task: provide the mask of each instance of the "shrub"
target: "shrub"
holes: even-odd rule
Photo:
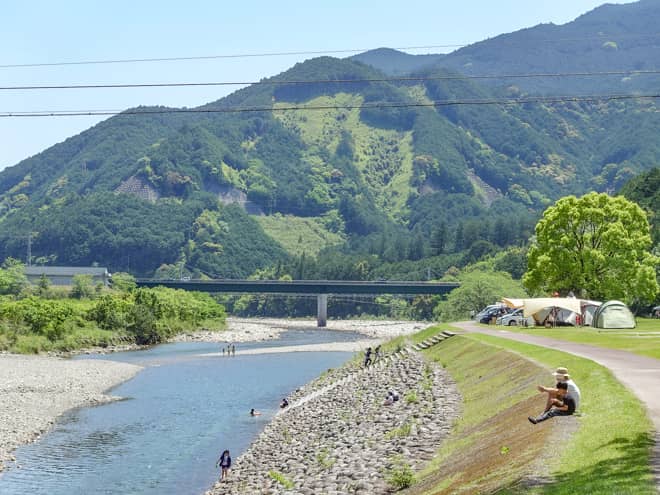
[[[46,352],[52,349],[52,343],[45,337],[41,335],[19,335],[16,340],[16,341],[11,350],[13,352],[24,354],[37,354],[41,352]]]
[[[277,471],[271,470],[267,473],[271,478],[279,483],[286,489],[290,489],[294,488],[294,483],[283,474]]]
[[[386,471],[386,479],[391,486],[398,491],[410,487],[414,481],[414,474],[409,464],[399,458],[391,468]]]

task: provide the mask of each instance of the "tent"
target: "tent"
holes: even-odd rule
[[[623,302],[611,300],[604,303],[594,313],[592,326],[596,328],[608,328],[612,329],[627,328],[636,328],[636,322],[634,316],[628,307]]]
[[[549,298],[544,298],[524,299],[524,316],[532,316],[546,308],[557,308],[580,314],[581,310],[580,300],[575,298],[566,298],[553,297]]]
[[[555,297],[549,297],[545,298],[529,298],[525,299],[507,298],[503,298],[502,301],[505,305],[511,308],[523,308],[523,313],[525,317],[532,316],[538,324],[544,324],[550,322],[553,324],[568,324],[577,326],[585,324],[587,325],[591,324],[593,314],[597,308],[601,303],[597,301],[592,301],[579,299],[572,297],[565,298]]]

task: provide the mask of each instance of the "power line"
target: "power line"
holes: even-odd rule
[[[129,88],[181,87],[220,86],[245,86],[250,85],[259,86],[268,85],[277,86],[315,84],[353,84],[383,82],[420,82],[450,80],[508,79],[531,78],[585,77],[655,75],[660,74],[660,70],[632,70],[610,71],[576,72],[536,73],[504,74],[467,75],[436,76],[367,78],[361,79],[328,79],[294,80],[241,81],[227,82],[187,82],[165,83],[149,83],[89,84],[53,85],[9,86],[0,86],[0,90],[57,90],[80,89],[106,89]]]
[[[358,53],[373,50],[372,48],[357,48],[355,49],[343,49],[333,50],[311,51],[272,52],[252,53],[227,54],[200,56],[170,57],[133,59],[119,59],[78,61],[43,63],[7,64],[0,65],[0,69],[14,68],[42,67],[80,65],[107,64],[136,63],[163,62],[205,60],[224,59],[249,58],[303,55],[318,55],[344,53]],[[468,45],[464,44],[450,44],[446,45],[432,45],[399,47],[391,48],[394,50],[410,50],[444,48],[459,48]]]
[[[172,108],[149,108],[126,110],[86,110],[36,111],[0,112],[0,118],[27,117],[101,116],[123,116],[169,114],[220,114],[287,111],[339,110],[438,107],[468,105],[515,105],[529,103],[573,103],[651,99],[660,98],[660,94],[611,94],[609,95],[551,96],[545,96],[514,98],[504,98],[451,100],[411,103],[402,102],[353,105],[317,105],[274,107],[242,107],[178,109]]]
[[[106,64],[139,63],[190,61],[196,61],[222,59],[253,58],[266,57],[309,55],[320,55],[350,53],[361,53],[375,49],[373,48],[355,48],[351,49],[322,50],[314,51],[292,51],[226,54],[194,56],[123,59],[115,59],[51,62],[12,64],[1,64],[0,69],[45,67]],[[660,37],[660,33],[650,33],[646,34],[604,34],[590,37],[574,38],[544,39],[533,40],[537,43],[550,43],[567,42],[588,41],[608,39],[653,38]],[[418,50],[427,49],[460,48],[494,40],[490,39],[469,43],[462,43],[396,47],[391,47],[392,50]],[[512,45],[521,44],[514,41],[500,39],[495,42]]]

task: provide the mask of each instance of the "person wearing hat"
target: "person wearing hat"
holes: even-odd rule
[[[559,367],[553,374],[556,380],[557,384],[562,383],[567,383],[567,395],[575,404],[575,410],[579,407],[581,397],[581,393],[579,388],[571,378],[566,367]],[[548,394],[546,405],[545,412],[549,411],[553,406],[554,400],[558,398],[558,388],[545,387],[539,384],[537,388],[539,392]]]
[[[557,385],[557,398],[553,399],[551,408],[537,417],[529,416],[528,419],[531,423],[535,425],[538,423],[556,416],[564,416],[571,415],[575,412],[576,406],[574,400],[568,396],[568,386],[566,382],[559,382]]]

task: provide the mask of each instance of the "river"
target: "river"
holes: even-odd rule
[[[364,337],[356,333],[315,330],[286,331],[279,339],[265,342],[237,344],[238,354],[232,358],[218,354],[221,345],[212,343],[181,343],[160,345],[147,350],[101,355],[81,356],[76,359],[106,359],[130,362],[146,367],[136,377],[112,390],[112,394],[127,399],[96,407],[74,410],[62,416],[52,430],[39,441],[16,450],[16,465],[10,465],[0,478],[0,492],[4,495],[32,494],[55,495],[90,494],[200,494],[210,487],[219,474],[214,465],[221,449],[229,449],[235,458],[247,448],[277,411],[281,398],[317,376],[326,369],[339,366],[352,356],[346,352],[307,352],[240,355],[240,350],[277,346],[358,340]],[[254,417],[248,415],[251,407],[261,411],[263,415]]]

